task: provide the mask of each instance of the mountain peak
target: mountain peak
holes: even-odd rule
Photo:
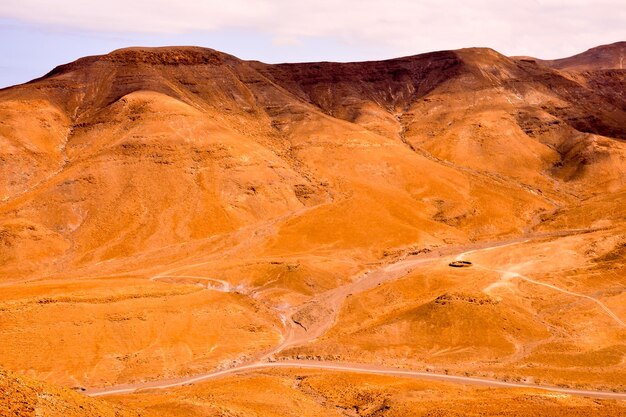
[[[109,62],[113,63],[135,65],[139,64],[154,65],[176,66],[183,65],[219,65],[226,60],[237,58],[213,49],[193,46],[176,46],[172,47],[133,47],[118,49],[103,55],[88,56],[66,64],[60,65],[56,67],[42,78],[48,77],[73,71],[79,69],[87,67],[95,63]]]
[[[108,61],[128,63],[141,63],[161,65],[189,65],[220,64],[226,57],[235,58],[231,56],[213,49],[193,46],[175,46],[171,47],[132,47],[119,49],[115,50],[108,54],[102,56],[101,59]]]
[[[591,70],[616,69],[626,69],[626,41],[621,41],[610,44],[597,46],[579,54],[574,55],[570,57],[553,60],[537,60],[546,65],[554,69],[586,71]]]

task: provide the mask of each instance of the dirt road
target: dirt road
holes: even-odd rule
[[[133,393],[140,390],[151,389],[166,389],[204,381],[212,379],[250,371],[281,368],[298,369],[325,370],[343,372],[348,372],[421,379],[455,383],[467,384],[498,388],[509,388],[532,389],[562,393],[572,395],[621,400],[626,400],[626,393],[622,393],[576,389],[517,382],[509,382],[492,379],[441,374],[419,371],[382,367],[374,365],[349,364],[319,361],[283,361],[277,362],[254,363],[224,370],[191,377],[129,385],[86,391],[89,396],[98,396]]]
[[[508,382],[492,379],[440,374],[412,370],[398,369],[366,364],[347,364],[319,361],[272,361],[272,357],[290,347],[306,344],[318,338],[334,325],[337,316],[341,307],[348,296],[366,291],[379,285],[405,276],[418,266],[428,263],[452,258],[465,259],[471,254],[523,243],[535,238],[545,238],[546,234],[498,242],[476,244],[469,251],[467,247],[454,250],[445,250],[435,255],[424,255],[409,257],[384,266],[374,271],[366,272],[347,284],[330,290],[320,294],[301,306],[297,306],[279,314],[283,325],[282,342],[270,351],[247,363],[237,365],[227,369],[214,371],[199,375],[175,379],[130,384],[98,389],[87,390],[86,395],[97,396],[130,393],[145,389],[164,389],[248,371],[277,368],[315,369],[417,378],[467,384],[475,384],[503,388],[522,388],[554,391],[567,394],[626,400],[626,393],[621,393],[565,388],[517,382]],[[180,275],[176,276],[166,275],[175,271],[170,270],[150,278],[154,280],[167,280],[173,283],[187,283],[201,281],[215,282],[220,285],[215,290],[227,291],[231,288],[228,282],[200,276]],[[572,295],[587,298],[599,304],[617,323],[624,325],[623,321],[599,301],[592,297],[562,289],[550,284],[538,282],[515,272],[489,268],[481,265],[480,268],[503,274],[507,274]],[[305,309],[317,309],[316,320],[307,327],[295,319],[298,313]]]

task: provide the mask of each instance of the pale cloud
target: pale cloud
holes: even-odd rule
[[[299,46],[303,45],[303,43],[298,37],[290,36],[274,36],[272,40],[273,45],[286,46]]]
[[[124,32],[170,34],[228,29],[241,29],[269,34],[277,45],[298,45],[303,38],[328,37],[365,50],[369,47],[388,50],[390,56],[410,54],[433,50],[475,46],[489,46],[507,54],[530,54],[546,58],[570,55],[592,46],[626,39],[626,8],[622,0],[543,0],[515,1],[493,0],[386,0],[271,0],[176,0],[119,0],[99,1],[1,0],[0,16],[55,27],[102,32]]]

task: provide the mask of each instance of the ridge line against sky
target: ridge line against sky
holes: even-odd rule
[[[621,0],[602,0],[594,1],[532,0],[527,2],[494,0],[418,0],[346,0],[342,1],[232,0],[221,2],[210,0],[127,0],[93,1],[65,0],[54,2],[43,0],[3,0],[0,6],[0,87],[21,83],[40,76],[56,66],[87,55],[103,54],[115,49],[131,46],[195,45],[217,49],[245,59],[253,59],[271,63],[313,61],[353,61],[383,59],[441,50],[468,47],[490,47],[506,55],[529,55],[546,59],[567,57],[595,46],[626,39],[626,8]]]

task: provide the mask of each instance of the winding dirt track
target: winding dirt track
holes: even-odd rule
[[[401,259],[395,263],[386,265],[374,271],[364,273],[351,282],[318,295],[313,300],[280,314],[283,327],[281,343],[270,351],[263,354],[252,361],[221,370],[217,370],[199,375],[165,380],[127,384],[104,388],[88,389],[85,394],[95,396],[132,393],[143,389],[165,389],[248,371],[278,368],[311,369],[361,373],[416,378],[466,384],[472,384],[500,388],[521,388],[553,391],[573,395],[626,400],[626,393],[575,389],[516,382],[507,382],[493,379],[440,374],[413,370],[399,369],[367,364],[352,364],[311,360],[307,361],[274,361],[272,357],[290,347],[306,344],[318,338],[332,327],[343,303],[349,295],[359,293],[375,287],[380,284],[404,277],[419,265],[454,257],[464,259],[470,254],[527,242],[533,239],[566,235],[563,231],[553,234],[545,234],[499,242],[477,244],[470,250],[444,250],[437,255],[429,256],[422,255]],[[228,282],[195,275],[167,275],[187,268],[179,267],[154,276],[150,280],[167,280],[173,283],[189,283],[189,280],[200,280],[218,283],[219,287],[207,286],[207,288],[222,291],[233,290]],[[480,268],[518,278],[568,294],[588,299],[596,303],[619,324],[626,327],[623,321],[601,302],[592,297],[562,289],[552,285],[533,280],[515,272],[479,266]],[[293,316],[304,308],[318,308],[320,316],[311,327],[306,328],[295,320]],[[581,233],[576,230],[569,233]]]
[[[159,275],[151,278],[150,277],[150,281],[156,281],[160,280],[167,281],[172,281],[180,279],[187,279],[191,282],[199,281],[207,281],[206,288],[211,289],[222,292],[230,292],[232,288],[229,282],[223,280],[192,275]],[[211,283],[215,283],[219,285],[211,285]]]
[[[166,381],[160,381],[142,384],[139,387],[135,385],[121,386],[109,389],[93,390],[87,393],[91,396],[97,396],[132,393],[144,389],[166,389],[239,373],[249,371],[282,368],[324,370],[391,376],[476,385],[499,388],[509,388],[536,389],[574,395],[609,399],[626,400],[626,393],[621,393],[574,389],[539,385],[516,382],[507,382],[483,378],[457,376],[383,367],[374,365],[348,364],[319,361],[283,361],[279,362],[256,363],[188,378]]]
[[[626,328],[626,323],[622,320],[601,301],[593,297],[563,289],[554,285],[535,280],[516,272],[501,270],[495,270],[491,269],[491,270],[503,274],[503,277],[517,278],[530,283],[541,286],[546,287],[565,294],[589,300],[596,304],[611,318],[619,325]]]
[[[583,294],[564,289],[552,284],[547,283],[535,280],[512,270],[497,269],[486,267],[486,266],[474,263],[475,266],[485,270],[501,274],[503,280],[507,280],[512,278],[516,278],[530,283],[548,288],[569,295],[589,300],[596,304],[612,319],[619,325],[622,327],[626,327],[626,323],[622,320],[602,302],[596,298]],[[466,259],[469,254],[489,250],[497,248],[495,246],[481,250],[473,250],[461,253],[458,259]],[[525,240],[518,243],[524,243],[530,240]],[[500,246],[500,247],[509,246],[509,244]]]

